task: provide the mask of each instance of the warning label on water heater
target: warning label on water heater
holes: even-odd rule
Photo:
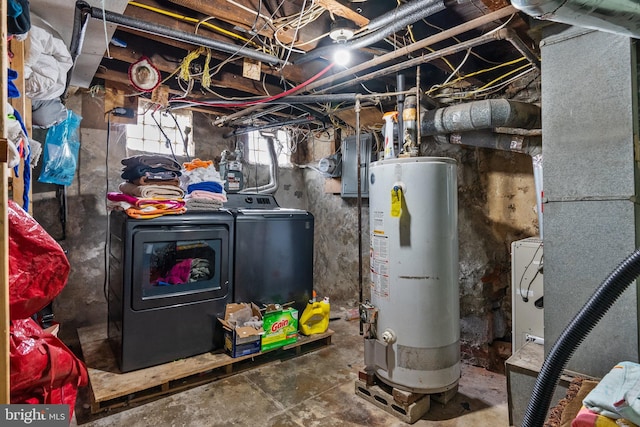
[[[385,234],[384,229],[384,212],[380,211],[374,211],[372,216],[373,220],[373,226],[372,230],[374,235],[383,235]]]
[[[373,234],[371,237],[370,260],[371,278],[371,292],[377,296],[383,298],[389,298],[389,241],[388,236],[378,235]]]

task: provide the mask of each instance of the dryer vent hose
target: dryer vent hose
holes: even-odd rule
[[[547,356],[535,383],[533,391],[523,419],[522,427],[542,427],[545,421],[550,403],[560,376],[573,353],[609,309],[626,289],[640,274],[640,248],[627,257],[602,283],[564,330]]]

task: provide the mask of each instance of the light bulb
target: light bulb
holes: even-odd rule
[[[336,65],[343,66],[344,66],[348,65],[351,59],[351,53],[347,48],[341,47],[337,47],[333,54],[333,61]]]

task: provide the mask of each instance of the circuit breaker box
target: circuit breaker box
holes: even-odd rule
[[[541,239],[534,237],[512,242],[511,248],[512,276],[512,350],[513,354],[528,341],[535,341],[542,344],[544,339],[544,311],[543,288],[543,243]]]
[[[342,142],[342,163],[341,186],[341,196],[344,198],[357,197],[358,189],[358,174],[357,151],[356,136],[348,136]],[[360,155],[361,165],[360,169],[361,181],[361,197],[368,198],[368,168],[372,158],[372,142],[373,138],[371,134],[360,134],[360,143],[361,151]]]

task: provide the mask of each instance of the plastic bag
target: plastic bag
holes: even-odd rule
[[[29,318],[10,322],[10,341],[9,345],[10,359],[10,400],[12,404],[24,403],[29,404],[69,404],[69,421],[73,415],[78,388],[88,384],[88,375],[86,367],[59,338],[43,330],[34,320]]]
[[[45,143],[42,169],[39,178],[39,182],[56,184],[68,186],[72,183],[77,166],[78,153],[80,145],[79,134],[79,128],[82,117],[78,115],[71,110],[67,110],[67,118],[62,122],[49,128],[46,136]]]
[[[12,200],[8,200],[9,244],[9,292],[10,318],[14,320],[27,318],[38,312],[47,305],[59,294],[66,284],[70,269],[70,265],[62,248],[34,219]]]

